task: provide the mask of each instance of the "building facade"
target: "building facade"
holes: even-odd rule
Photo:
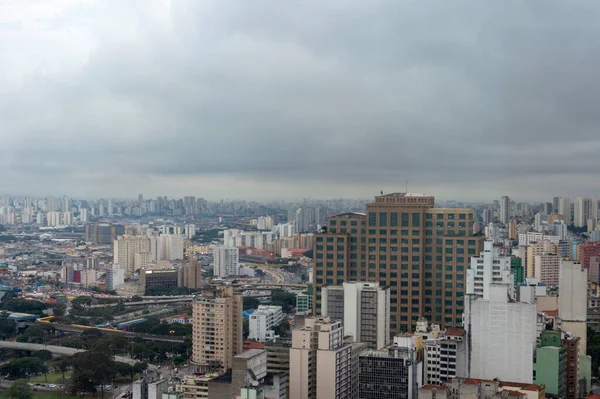
[[[192,361],[202,369],[206,371],[212,371],[216,370],[225,371],[232,367],[233,356],[242,353],[242,295],[234,291],[232,286],[218,286],[214,287],[206,287],[193,301],[193,352]]]
[[[249,316],[249,339],[264,342],[275,337],[274,328],[280,325],[284,318],[281,306],[274,306],[260,305],[256,311]]]
[[[378,283],[360,282],[344,282],[342,286],[332,286],[324,287],[322,291],[322,306],[321,314],[338,320],[342,320],[346,336],[352,336],[354,342],[363,342],[373,349],[385,348],[390,342],[390,291],[389,287],[381,287]]]
[[[214,275],[217,277],[222,277],[235,276],[239,274],[239,249],[235,247],[218,246],[213,249],[214,267]]]
[[[484,235],[472,235],[473,211],[469,209],[448,209],[434,208],[434,197],[417,194],[395,193],[375,197],[375,202],[367,205],[367,213],[346,213],[328,218],[327,232],[315,234],[314,253],[315,257],[314,294],[315,314],[321,314],[322,296],[322,286],[341,285],[346,281],[361,281],[378,282],[383,286],[390,286],[390,328],[392,333],[412,330],[421,316],[445,326],[461,326],[466,286],[466,272],[470,264],[470,257],[479,253],[483,249]]]
[[[509,284],[509,294],[511,298],[515,298],[514,281],[514,277],[511,271],[511,257],[500,253],[500,247],[494,245],[493,241],[486,241],[484,244],[484,249],[480,256],[471,258],[471,266],[467,273],[467,294],[473,294],[485,299],[489,299],[489,287],[491,283],[500,284]]]

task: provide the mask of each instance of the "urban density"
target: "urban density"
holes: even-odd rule
[[[534,395],[569,399],[584,398],[595,393],[600,359],[600,227],[597,198],[557,198],[541,203],[516,202],[505,196],[491,203],[440,201],[429,195],[399,192],[378,194],[371,200],[299,201],[263,203],[240,201],[214,203],[197,197],[120,200],[6,196],[1,199],[0,253],[2,355],[6,362],[0,366],[5,389],[26,375],[31,389],[66,394],[85,394],[105,390],[110,397],[166,399],[231,398],[420,398],[473,395],[479,398]],[[112,362],[114,372],[89,374],[95,362]],[[24,364],[23,351],[33,359],[49,350],[48,363]],[[91,365],[77,359],[94,359]]]

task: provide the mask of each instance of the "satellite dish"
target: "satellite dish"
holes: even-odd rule
[[[253,380],[251,384],[252,386],[257,387],[259,384],[260,383],[256,380]]]

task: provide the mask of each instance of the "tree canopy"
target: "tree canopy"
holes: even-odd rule
[[[0,375],[12,380],[17,379],[28,378],[43,373],[47,371],[46,365],[37,357],[24,357],[22,358],[16,359],[0,366]]]

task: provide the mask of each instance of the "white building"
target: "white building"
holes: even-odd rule
[[[592,221],[596,221],[598,218],[598,204],[596,200],[591,198],[583,197],[577,197],[574,202],[573,223],[575,227],[586,227],[588,223],[588,219],[592,219]]]
[[[179,260],[183,259],[184,253],[184,238],[177,234],[162,234],[158,236],[149,236],[150,246],[150,251],[153,261],[160,261],[164,260],[168,261]]]
[[[567,238],[567,234],[568,230],[567,226],[563,220],[555,220],[552,225],[548,226],[554,233],[558,238],[560,240],[566,240]]]
[[[560,267],[560,276],[558,305],[559,317],[562,322],[562,326],[563,330],[571,332],[576,336],[581,338],[579,346],[579,355],[586,356],[587,328],[587,271],[579,262],[571,261],[562,261]]]
[[[557,235],[546,235],[542,233],[536,232],[528,232],[526,233],[520,233],[518,239],[519,237],[519,245],[530,245],[536,242],[547,240],[557,245],[561,238]]]
[[[185,235],[187,239],[191,239],[195,236],[196,232],[196,228],[195,224],[186,224],[185,229]]]
[[[448,329],[444,332],[440,332],[436,337],[430,337],[423,342],[424,346],[424,383],[427,384],[441,385],[446,381],[458,376],[464,375],[466,368],[466,350],[465,331],[461,329]]]
[[[88,221],[88,209],[86,208],[81,208],[80,211],[80,216],[79,216],[81,224],[82,223],[87,223]]]
[[[525,278],[525,282],[520,283],[518,289],[519,289],[518,298],[519,302],[526,302],[531,303],[535,302],[537,297],[547,296],[547,288],[545,284],[540,282],[535,278]]]
[[[223,231],[224,239],[224,247],[236,247],[245,246],[260,249],[268,249],[268,244],[272,243],[274,239],[274,235],[272,232],[260,231],[249,231],[249,232],[237,229],[228,229]]]
[[[56,211],[51,211],[53,212],[47,212],[46,217],[46,222],[47,226],[53,227],[60,226],[61,224],[61,213]]]
[[[260,230],[272,230],[273,226],[273,218],[270,216],[262,216],[257,219],[257,229]]]
[[[492,284],[489,289],[489,299],[477,298],[471,295],[466,298],[463,318],[467,339],[466,377],[483,379],[500,378],[504,380],[525,383],[533,383],[533,359],[536,342],[537,328],[537,313],[535,303],[514,302],[508,298],[508,284]]]
[[[479,257],[472,257],[470,269],[467,272],[467,294],[475,294],[485,299],[489,299],[489,290],[490,284],[509,284],[509,296],[514,299],[516,297],[514,289],[514,277],[511,271],[511,257],[500,253],[500,248],[495,246],[492,241],[485,241],[483,251]]]
[[[275,327],[280,325],[284,318],[281,306],[270,306],[260,305],[256,311],[249,316],[249,339],[264,342],[275,337],[274,328]]]
[[[142,253],[149,254],[151,253],[150,242],[150,238],[145,236],[131,236],[125,235],[123,236],[119,236],[114,242],[114,263],[120,265],[124,270],[127,277],[131,276],[136,271],[136,254]],[[143,266],[138,263],[138,267]]]
[[[113,290],[124,283],[125,271],[119,264],[115,264],[107,270],[106,275],[105,285],[107,290]]]
[[[218,246],[213,248],[214,268],[214,276],[219,277],[235,276],[239,274],[239,249],[235,247]]]
[[[72,212],[64,212],[63,215],[63,225],[68,226],[72,225],[73,223],[73,216]]]
[[[291,237],[298,233],[297,232],[297,231],[295,223],[291,222],[287,222],[289,223],[279,224],[275,226],[274,231],[278,234],[280,238],[283,237]]]
[[[322,288],[322,315],[338,320],[342,320],[345,334],[353,337],[353,341],[365,343],[374,349],[379,349],[387,346],[390,341],[390,287],[382,287],[376,282],[344,282],[342,286],[330,286]]]

